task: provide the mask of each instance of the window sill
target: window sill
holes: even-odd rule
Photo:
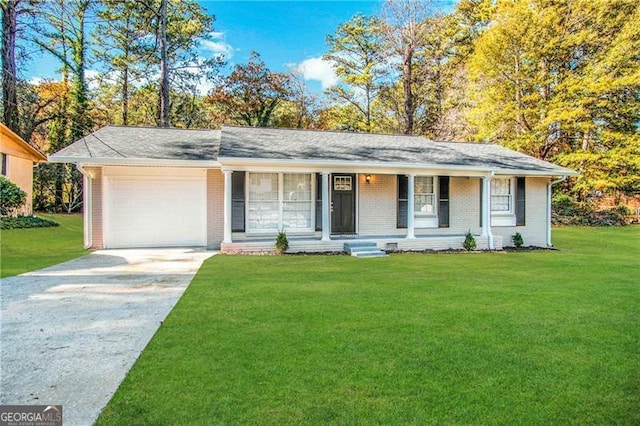
[[[436,228],[439,226],[438,219],[437,217],[433,216],[429,217],[414,217],[414,228],[418,229],[421,228]]]
[[[500,215],[492,214],[491,221],[491,226],[502,227],[507,227],[516,226],[516,219],[515,215],[508,215],[504,214]]]

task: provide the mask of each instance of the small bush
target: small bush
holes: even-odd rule
[[[60,225],[53,221],[35,216],[18,216],[16,217],[4,217],[0,218],[0,229],[6,230],[11,229],[41,228],[44,227],[55,227]]]
[[[477,246],[475,238],[473,236],[470,231],[466,233],[464,242],[463,243],[463,248],[468,251],[470,251],[475,250]]]
[[[511,237],[512,239],[512,241],[515,247],[518,248],[522,247],[524,243],[522,235],[519,233],[517,233]]]
[[[14,215],[17,210],[26,203],[26,193],[10,180],[4,176],[0,176],[0,216]]]
[[[587,202],[579,202],[575,201],[565,194],[557,194],[552,201],[552,224],[557,225],[607,226],[622,226],[628,224],[628,220],[627,216],[631,213],[626,206],[620,205],[612,209],[604,210],[597,210],[594,204]]]
[[[277,236],[275,244],[276,253],[279,255],[285,253],[289,246],[288,239],[285,232],[284,231],[280,231]]]

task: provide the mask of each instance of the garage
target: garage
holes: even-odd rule
[[[105,248],[206,246],[206,171],[202,169],[174,168],[140,168],[110,167],[104,169],[104,206],[103,210],[104,232]]]

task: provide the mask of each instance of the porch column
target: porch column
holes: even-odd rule
[[[407,202],[407,239],[415,239],[414,222],[414,202],[415,204],[414,195],[414,187],[415,175],[412,174],[408,175]]]
[[[226,170],[223,171],[224,179],[224,214],[223,221],[224,225],[223,238],[223,243],[232,243],[232,228],[231,224],[232,208],[232,171]]]
[[[330,219],[329,186],[329,172],[321,172],[322,182],[322,241],[330,241]]]
[[[491,182],[493,174],[492,172],[491,174],[482,178],[483,185],[483,189],[482,194],[483,195],[482,204],[483,213],[482,216],[482,236],[487,237],[488,241],[488,249],[493,250],[494,248],[493,236],[491,230],[491,201]]]

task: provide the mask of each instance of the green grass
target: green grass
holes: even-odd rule
[[[39,269],[81,256],[87,253],[83,248],[83,220],[81,215],[53,214],[37,214],[43,218],[53,220],[61,225],[57,227],[4,230],[0,231],[0,277],[11,276]]]
[[[288,256],[280,257],[216,256],[205,263],[192,284],[142,354],[99,419],[98,424],[544,424],[640,424],[640,316],[639,227],[618,228],[561,228],[553,232],[558,251],[469,254],[402,254],[383,259],[356,259],[345,256]]]

